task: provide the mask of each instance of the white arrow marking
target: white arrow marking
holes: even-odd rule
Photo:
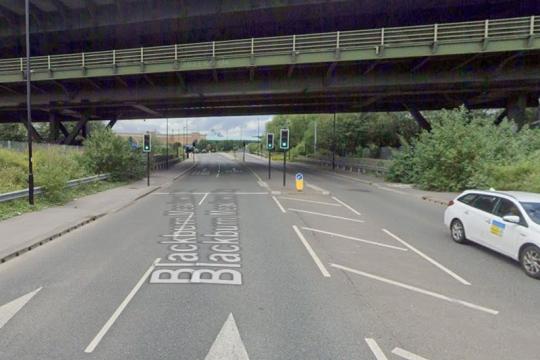
[[[249,360],[249,357],[240,336],[236,323],[231,312],[205,358],[205,360]]]
[[[19,311],[23,308],[30,299],[42,289],[42,287],[37,289],[10,302],[5,304],[0,307],[0,329]]]

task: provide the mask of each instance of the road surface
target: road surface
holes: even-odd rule
[[[244,163],[224,154],[197,155],[196,165],[184,176],[130,206],[90,224],[0,266],[0,359],[345,359],[538,359],[540,283],[525,276],[514,262],[478,246],[454,244],[442,223],[444,207],[413,197],[398,188],[387,186],[374,187],[344,175],[336,175],[307,166],[293,165],[287,175],[287,188],[281,186],[280,164],[275,164],[271,180],[267,179],[266,161],[249,155]],[[295,172],[302,171],[307,185],[301,194],[293,189]]]

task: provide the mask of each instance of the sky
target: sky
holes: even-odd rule
[[[199,132],[207,134],[207,139],[221,140],[230,139],[241,139],[242,134],[244,140],[256,139],[258,124],[260,124],[260,134],[264,133],[265,123],[271,120],[273,116],[228,116],[224,117],[210,117],[188,118],[169,118],[169,133],[178,132],[183,133],[186,120],[188,124],[188,132]],[[149,119],[147,120],[122,120],[117,122],[112,129],[116,132],[128,132],[143,133],[147,131],[155,131],[166,134],[166,119]]]

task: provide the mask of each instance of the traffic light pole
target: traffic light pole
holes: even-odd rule
[[[271,179],[271,150],[269,150],[268,153],[268,179]]]
[[[150,186],[150,152],[147,152],[147,186]]]
[[[286,185],[286,159],[287,151],[285,148],[283,155],[283,187],[287,186]]]

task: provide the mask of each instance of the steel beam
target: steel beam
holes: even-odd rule
[[[79,134],[84,126],[86,126],[90,118],[88,114],[83,114],[82,118],[76,123],[76,125],[73,130],[67,137],[64,141],[65,146],[66,145],[72,145],[74,140]]]
[[[429,132],[432,130],[431,124],[429,122],[423,115],[420,111],[413,107],[411,107],[407,105],[405,105],[405,106],[411,114],[416,121],[420,128]]]

